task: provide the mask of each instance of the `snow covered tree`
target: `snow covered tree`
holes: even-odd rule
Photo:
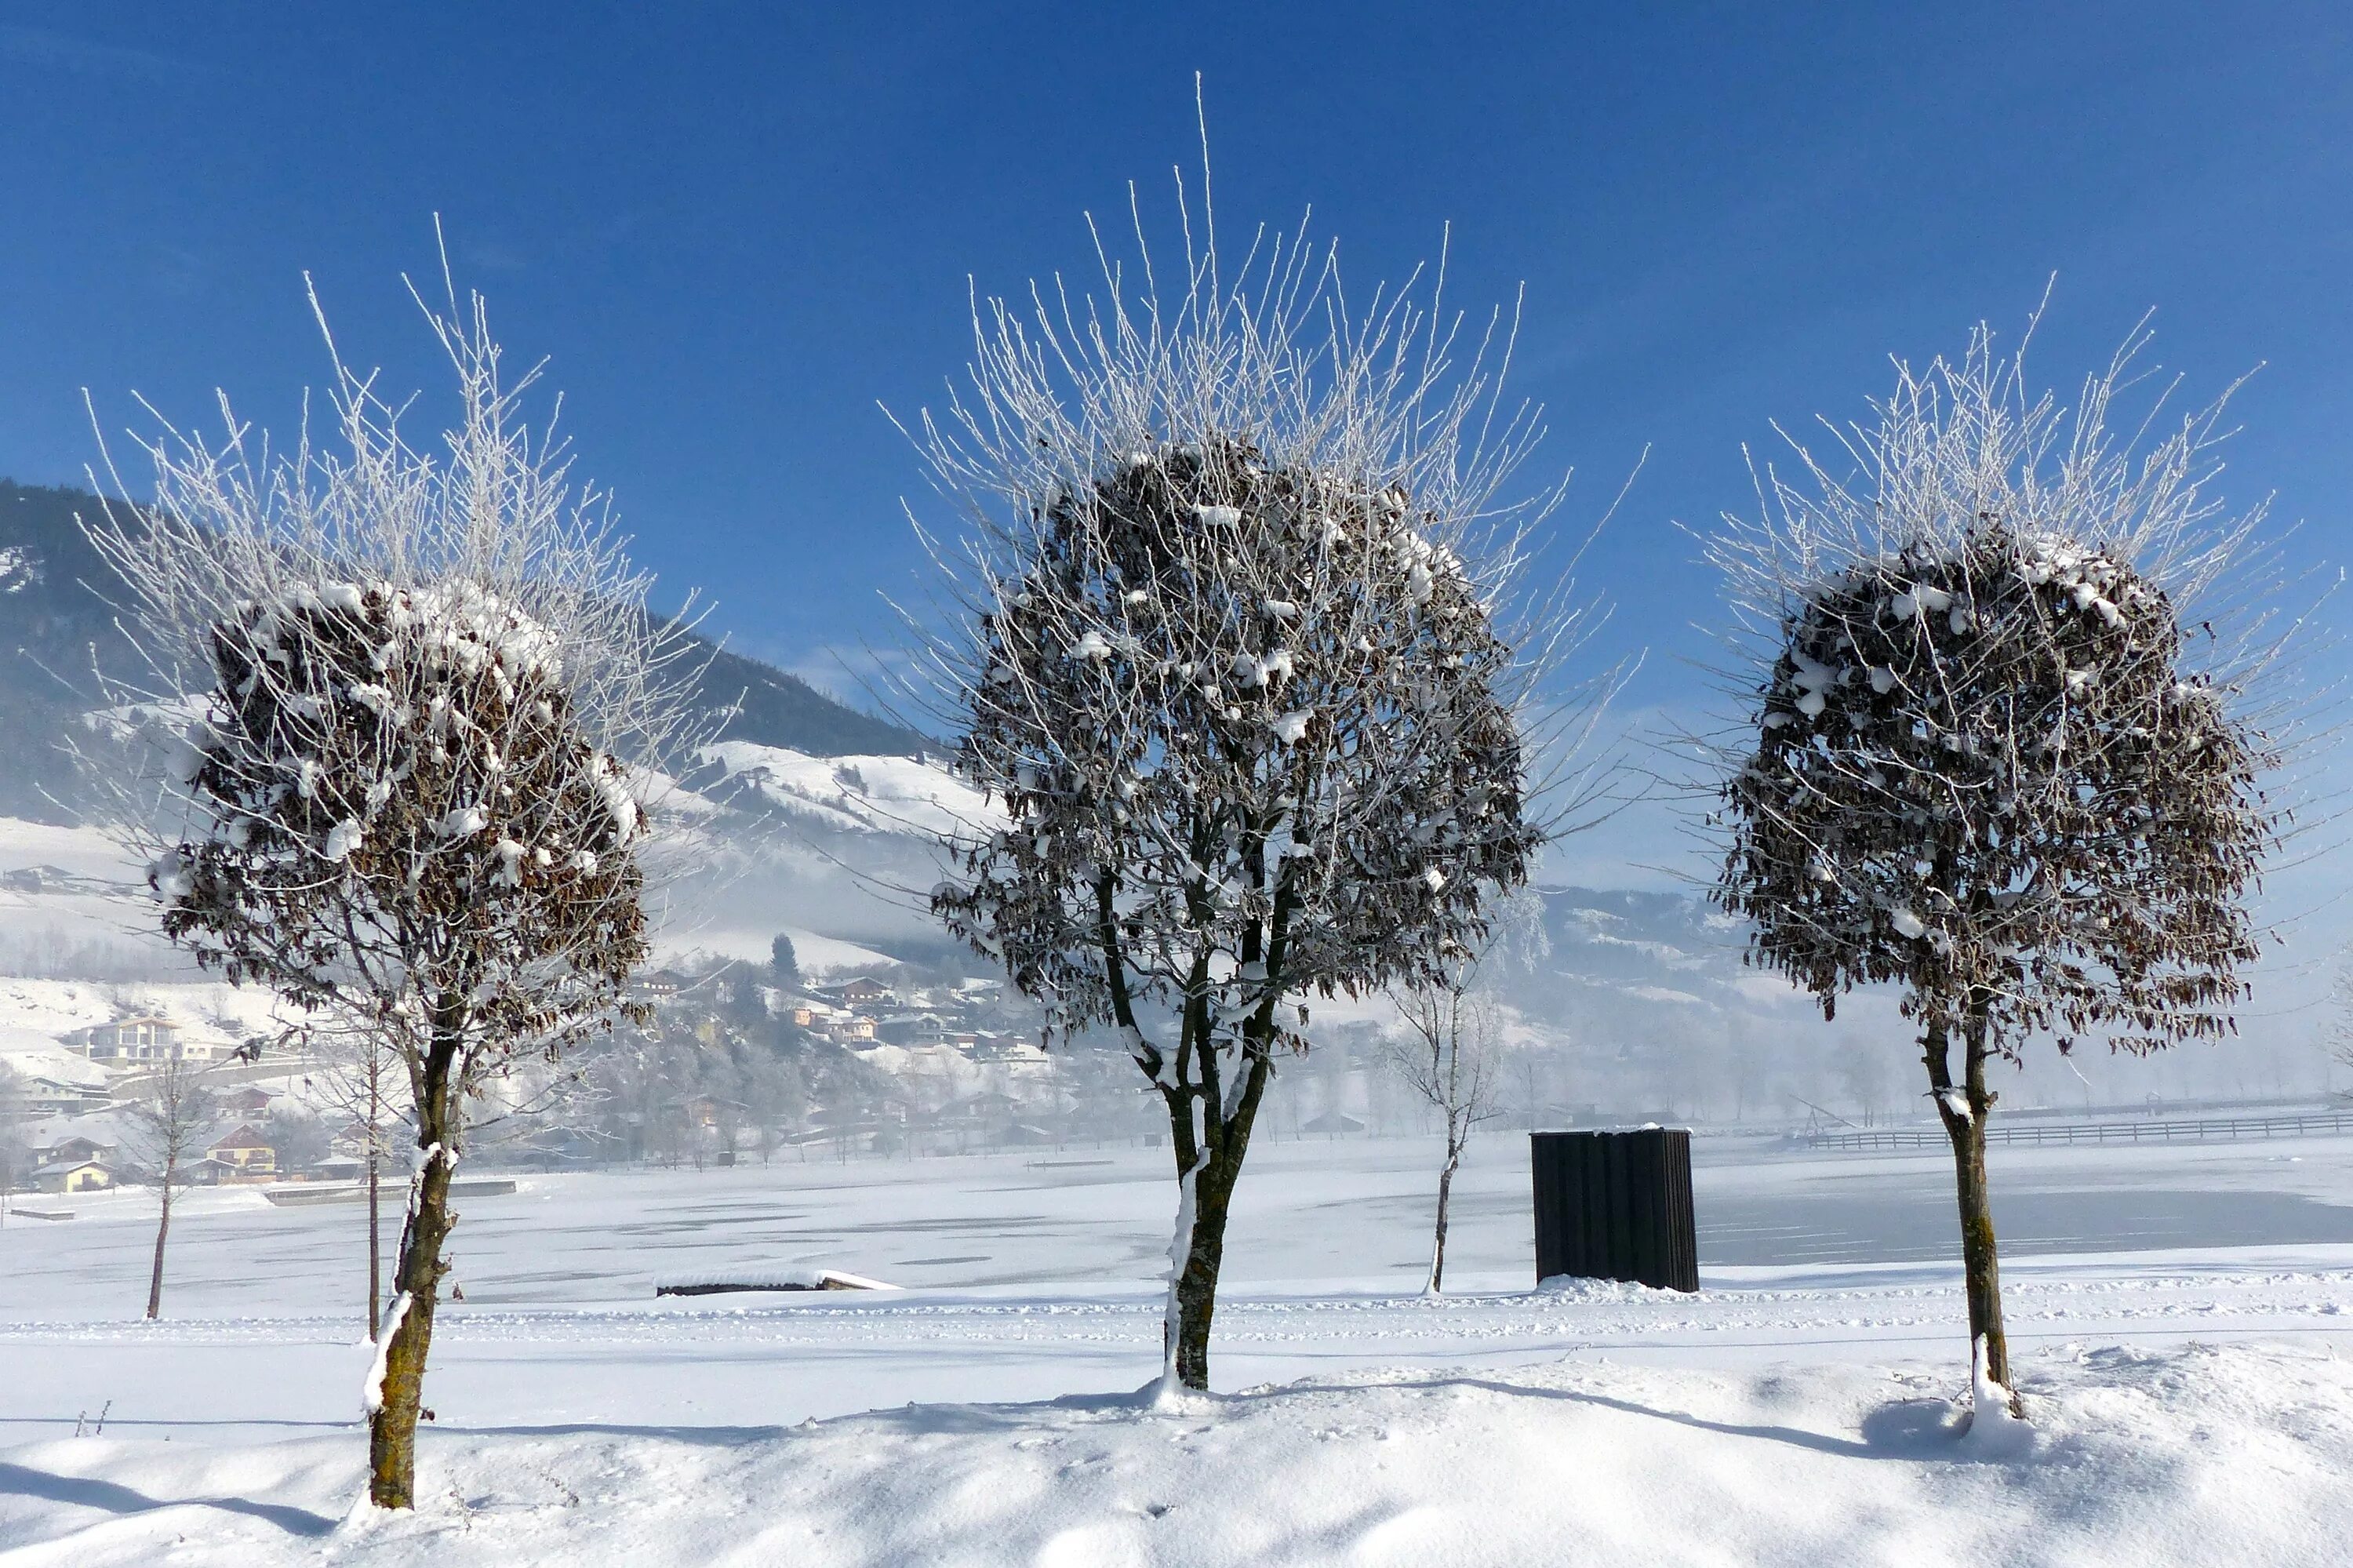
[[[504,383],[480,299],[461,310],[455,291],[427,317],[458,376],[460,415],[436,451],[413,449],[370,381],[336,364],[337,449],[250,455],[234,421],[217,447],[175,432],[145,445],[158,481],[151,506],[114,506],[91,535],[132,592],[146,673],[111,683],[128,722],[175,731],[175,759],[122,787],[117,831],[149,854],[164,930],[211,970],[272,990],[329,1033],[389,1048],[419,1148],[375,1369],[366,1388],[373,1501],[398,1509],[413,1499],[415,1427],[453,1211],[448,1197],[473,1107],[512,1070],[596,1035],[631,1009],[623,989],[647,951],[648,768],[670,758],[683,710],[672,694],[692,674],[679,630],[646,613],[647,578],[630,568],[602,503],[570,488],[563,446],[524,426],[520,399],[536,374]]]
[[[152,1256],[150,1287],[144,1314],[149,1320],[160,1318],[167,1245],[175,1187],[185,1185],[189,1156],[200,1149],[219,1120],[218,1101],[205,1080],[206,1065],[176,1056],[164,1060],[140,1087],[138,1097],[128,1107],[123,1118],[132,1149],[154,1171],[160,1199],[159,1223]]]
[[[1181,295],[1163,301],[1139,224],[1143,296],[1107,260],[1103,298],[1021,313],[999,301],[976,309],[972,390],[915,437],[966,524],[963,554],[937,549],[955,611],[928,647],[960,772],[1002,807],[1003,818],[952,842],[958,866],[930,900],[951,931],[998,963],[1061,1031],[1114,1027],[1166,1114],[1180,1192],[1171,1262],[1163,1389],[1202,1389],[1229,1206],[1270,1078],[1284,1054],[1306,1050],[1307,1001],[1433,981],[1484,939],[1497,893],[1522,884],[1544,838],[1524,716],[1534,679],[1573,636],[1577,617],[1517,595],[1523,531],[1556,496],[1504,506],[1495,496],[1535,434],[1532,412],[1502,410],[1486,341],[1458,376],[1448,359],[1456,332],[1409,285],[1352,318],[1326,252],[1263,236],[1231,284],[1220,276],[1212,219],[1198,245],[1188,223]]]
[[[1441,1118],[1445,1147],[1439,1177],[1431,1261],[1425,1289],[1431,1295],[1442,1293],[1451,1184],[1477,1127],[1498,1115],[1501,1029],[1493,998],[1473,988],[1471,976],[1460,969],[1433,982],[1398,993],[1394,999],[1405,1025],[1404,1036],[1392,1035],[1384,1042],[1381,1058],[1386,1068]]]
[[[1720,801],[1730,841],[1716,898],[1753,922],[1749,957],[1817,994],[1829,1016],[1841,991],[1876,981],[1899,987],[1904,1015],[1919,1022],[1930,1093],[1954,1152],[1970,1329],[1981,1396],[2010,1388],[1986,1160],[1989,1064],[2051,1033],[2063,1051],[2094,1033],[2129,1053],[2227,1033],[2259,940],[2245,903],[2283,821],[2259,786],[2279,748],[2246,715],[2247,685],[2273,653],[2261,613],[2230,632],[2228,583],[2261,513],[2224,520],[2210,495],[2217,408],[2192,417],[2145,452],[2110,440],[2105,419],[2138,340],[2087,384],[2073,419],[2025,392],[2018,362],[1998,359],[1981,329],[1963,361],[1901,374],[1894,396],[1843,442],[1861,480],[1843,483],[1799,447],[1799,478],[1768,478],[1765,517],[1728,522],[1711,552],[1729,577],[1745,646],[1746,738],[1726,747]]]

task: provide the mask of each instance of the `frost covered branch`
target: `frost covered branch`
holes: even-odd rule
[[[396,1268],[401,1306],[385,1351],[390,1372],[370,1415],[375,1501],[406,1507],[413,1483],[414,1423],[450,1213],[446,1198],[472,1112],[493,1085],[536,1054],[552,1057],[636,1012],[624,988],[647,952],[646,853],[666,768],[697,739],[686,693],[700,667],[683,625],[648,613],[647,589],[599,497],[572,491],[564,446],[524,424],[522,398],[536,373],[505,384],[480,298],[460,308],[452,286],[447,306],[426,313],[458,381],[459,417],[436,450],[412,447],[371,379],[335,361],[334,440],[273,456],[227,413],[217,444],[174,430],[142,444],[156,473],[152,505],[111,504],[89,533],[131,591],[142,669],[100,672],[115,706],[88,759],[122,842],[146,858],[166,934],[229,980],[269,986],[321,1033],[392,1053],[423,1157]]]
[[[2288,821],[2263,784],[2284,761],[2284,734],[2263,724],[2256,692],[2284,648],[2261,584],[2242,599],[2263,508],[2231,517],[2211,496],[2221,405],[2194,414],[2139,452],[2105,425],[2140,339],[2129,341],[2067,417],[1978,331],[1963,360],[1900,373],[1895,395],[1841,442],[1860,478],[1843,481],[1799,448],[1798,478],[1767,477],[1762,518],[1728,518],[1710,554],[1731,585],[1743,721],[1715,751],[1726,851],[1715,897],[1752,923],[1750,958],[1816,994],[1828,1016],[1843,991],[1889,981],[1920,1027],[1932,1098],[1956,1151],[1973,1335],[1987,1345],[1993,1384],[2009,1383],[1984,1160],[1988,1058],[2015,1055],[2033,1033],[2100,1033],[2131,1052],[2226,1034],[2260,943],[2247,902]]]
[[[1524,592],[1527,538],[1558,497],[1500,498],[1537,433],[1535,410],[1500,401],[1511,330],[1499,313],[1474,344],[1417,279],[1351,314],[1328,251],[1262,233],[1229,279],[1205,210],[1202,237],[1187,222],[1181,278],[1165,293],[1139,222],[1140,293],[1106,256],[1099,295],[1034,290],[1027,313],[998,300],[976,307],[971,389],[912,432],[965,524],[958,549],[934,542],[952,601],[925,647],[936,715],[961,736],[956,767],[1003,808],[1002,823],[951,843],[958,868],[931,899],[950,930],[995,960],[1067,1031],[1113,1027],[1166,1106],[1184,1196],[1174,1269],[1168,1382],[1201,1388],[1226,1207],[1276,1056],[1305,1046],[1306,1001],[1435,980],[1485,939],[1496,894],[1520,885],[1563,808],[1530,764],[1550,717],[1536,697],[1589,624],[1558,595]]]

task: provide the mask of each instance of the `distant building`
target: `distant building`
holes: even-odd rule
[[[111,1161],[117,1152],[116,1146],[101,1143],[84,1136],[74,1136],[60,1139],[46,1147],[35,1150],[36,1159],[41,1166],[64,1165]]]
[[[934,1012],[911,1012],[890,1015],[875,1019],[875,1038],[889,1044],[910,1046],[939,1045],[947,1031],[946,1021]]]
[[[891,988],[870,977],[860,976],[839,985],[812,988],[816,995],[837,1005],[864,1011],[885,1011],[897,1005],[897,997]]]
[[[242,1118],[264,1115],[277,1097],[257,1086],[246,1086],[222,1095],[218,1102],[225,1114]]]
[[[233,1180],[239,1176],[255,1177],[275,1174],[275,1150],[253,1126],[245,1123],[209,1147],[206,1151],[208,1160],[222,1168],[216,1174],[223,1180]]]
[[[628,989],[632,1000],[649,1001],[667,1001],[679,995],[686,984],[685,978],[673,970],[663,969],[640,973],[633,978]]]
[[[36,1073],[21,1079],[23,1107],[33,1117],[72,1115],[106,1108],[113,1103],[109,1089],[100,1086],[82,1084]]]
[[[105,1164],[94,1160],[63,1162],[40,1168],[34,1175],[34,1185],[38,1192],[61,1193],[104,1190],[115,1185],[113,1174]]]
[[[1043,1065],[1048,1059],[1042,1049],[1033,1043],[1019,1036],[984,1032],[965,1037],[969,1040],[968,1054],[975,1062],[1012,1065]]]
[[[95,1024],[80,1033],[80,1051],[93,1062],[106,1062],[107,1066],[145,1066],[155,1062],[212,1062],[222,1051],[207,1043],[191,1043],[179,1024],[157,1014],[121,1017],[111,1024]]]

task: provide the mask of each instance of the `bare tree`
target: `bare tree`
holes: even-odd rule
[[[2334,1062],[2353,1070],[2353,944],[2338,948],[2332,969],[2328,997],[2329,1015],[2324,1026],[2324,1042]]]
[[[2244,903],[2283,821],[2257,788],[2279,747],[2243,713],[2250,682],[2277,652],[2259,607],[2231,631],[2231,576],[2262,513],[2224,519],[2209,495],[2219,406],[2189,418],[2143,452],[2111,439],[2105,422],[2138,338],[2088,383],[2072,419],[2027,392],[2017,361],[1998,359],[1981,329],[1963,361],[1900,374],[1895,395],[1843,442],[1862,478],[1850,485],[1799,448],[1799,478],[1771,477],[1762,520],[1732,519],[1713,547],[1748,641],[1740,686],[1747,738],[1725,748],[1722,821],[1731,835],[1716,898],[1754,923],[1749,956],[1817,994],[1829,1016],[1841,991],[1873,981],[1899,986],[1905,1015],[1919,1022],[1930,1092],[1954,1151],[1970,1327],[1981,1399],[1994,1390],[2012,1409],[1986,1163],[1987,1066],[2048,1030],[2063,1051],[2093,1031],[2131,1053],[2227,1033],[2258,944]]]
[[[1476,1128],[1498,1115],[1501,1029],[1493,998],[1473,989],[1471,975],[1459,969],[1429,984],[1391,993],[1406,1026],[1405,1036],[1390,1035],[1382,1042],[1383,1066],[1440,1116],[1445,1141],[1438,1187],[1431,1265],[1426,1280],[1427,1294],[1442,1293],[1451,1183]]]
[[[191,1152],[200,1150],[220,1118],[217,1099],[205,1082],[206,1065],[175,1056],[166,1059],[138,1086],[139,1097],[124,1110],[124,1122],[139,1157],[154,1171],[160,1197],[159,1224],[153,1252],[150,1286],[144,1316],[151,1320],[160,1317],[166,1251],[175,1187],[185,1184],[184,1168]]]
[[[414,1495],[415,1430],[447,1239],[458,1217],[448,1201],[473,1107],[518,1063],[559,1054],[634,1011],[624,987],[647,951],[644,859],[657,770],[676,758],[688,709],[676,696],[698,673],[681,626],[647,613],[646,588],[598,497],[571,491],[564,446],[524,425],[521,398],[537,373],[505,382],[480,298],[461,308],[454,286],[427,315],[459,383],[459,418],[437,444],[412,448],[372,381],[336,363],[334,452],[303,439],[290,453],[251,452],[233,418],[218,446],[174,430],[144,445],[157,480],[152,506],[111,508],[91,536],[132,592],[146,672],[110,681],[121,712],[176,731],[177,766],[137,771],[121,791],[114,826],[129,845],[148,853],[165,933],[232,982],[264,984],[337,1033],[380,1035],[398,1060],[419,1149],[376,1361],[365,1390],[374,1503],[405,1509]]]
[[[311,1078],[313,1091],[327,1107],[341,1117],[359,1152],[366,1192],[367,1272],[365,1308],[368,1337],[373,1343],[381,1327],[383,1279],[381,1207],[382,1176],[406,1128],[405,1107],[407,1093],[407,1067],[394,1038],[377,1029],[336,1030],[311,1025],[301,1031],[318,1064]]]
[[[1181,281],[1165,300],[1139,224],[1143,294],[1107,260],[1101,299],[979,307],[972,390],[916,434],[941,490],[965,514],[962,556],[937,548],[953,609],[926,651],[940,687],[937,713],[961,736],[955,766],[1004,811],[951,843],[958,864],[930,902],[952,931],[995,961],[1066,1031],[1111,1024],[1165,1106],[1179,1184],[1162,1389],[1202,1388],[1229,1209],[1267,1085],[1282,1054],[1305,1050],[1306,999],[1430,981],[1485,939],[1496,893],[1519,885],[1547,831],[1529,804],[1540,781],[1529,759],[1559,736],[1524,729],[1533,688],[1580,627],[1557,597],[1523,595],[1521,532],[1558,493],[1505,505],[1497,495],[1536,433],[1533,411],[1498,409],[1497,328],[1455,367],[1458,325],[1411,285],[1352,317],[1326,252],[1263,236],[1233,280],[1221,274],[1211,218],[1187,236]]]
[[[13,1197],[19,1173],[30,1161],[20,1127],[26,1112],[21,1077],[6,1063],[0,1063],[0,1224],[5,1224],[8,1205]]]

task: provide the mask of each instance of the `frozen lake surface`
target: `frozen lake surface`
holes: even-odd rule
[[[523,1177],[514,1195],[469,1198],[451,1251],[464,1299],[444,1308],[429,1395],[445,1421],[772,1423],[921,1401],[1030,1398],[1134,1387],[1155,1365],[1172,1180],[1161,1150],[1071,1150],[1047,1154]],[[1629,1288],[1534,1294],[1525,1138],[1497,1134],[1482,1141],[1458,1183],[1447,1300],[1421,1299],[1434,1141],[1412,1139],[1271,1143],[1254,1153],[1237,1202],[1213,1360],[1221,1387],[1371,1365],[1548,1358],[1571,1351],[1722,1362],[1787,1354],[1952,1353],[1961,1321],[1948,1163],[1937,1155],[1797,1157],[1761,1146],[1700,1140],[1696,1182],[1704,1292],[1696,1298]],[[142,1323],[153,1199],[135,1192],[37,1202],[78,1213],[64,1223],[12,1219],[0,1233],[0,1434],[31,1437],[111,1405],[110,1428],[229,1437],[349,1423],[367,1352],[357,1345],[364,1238],[357,1206],[275,1207],[249,1188],[194,1194],[174,1222],[164,1322]],[[2011,1328],[2021,1347],[2083,1340],[2278,1333],[2331,1339],[2353,1329],[2353,1138],[2289,1143],[1997,1150],[1997,1218],[2004,1226]],[[798,1266],[836,1267],[910,1287],[904,1293],[654,1298],[657,1281]]]
[[[955,1289],[1155,1281],[1164,1268],[1174,1183],[1165,1150],[1122,1149],[1048,1153],[524,1176],[516,1195],[468,1198],[451,1252],[470,1305],[537,1307],[647,1298],[657,1278],[715,1270],[812,1266],[846,1269],[910,1287]],[[2353,1137],[2250,1143],[1994,1150],[1995,1205],[2005,1255],[2353,1245]],[[1955,1252],[1952,1175],[1946,1155],[1791,1155],[1758,1140],[1696,1140],[1695,1195],[1703,1272],[1761,1266],[1941,1262]],[[1355,1288],[1416,1287],[1425,1267],[1436,1140],[1396,1139],[1266,1143],[1253,1151],[1237,1197],[1226,1278],[1240,1285],[1344,1282]],[[355,1204],[279,1208],[248,1189],[199,1192],[182,1202],[173,1230],[168,1301],[173,1316],[343,1312],[364,1290],[362,1212]],[[70,1224],[11,1219],[0,1231],[0,1322],[124,1315],[143,1304],[153,1194],[19,1198],[17,1207],[75,1212]],[[1534,1283],[1526,1138],[1497,1133],[1479,1141],[1456,1184],[1450,1279],[1466,1287],[1508,1289]]]
[[[1693,1297],[1613,1285],[1533,1290],[1525,1138],[1489,1136],[1461,1179],[1446,1298],[1419,1296],[1435,1145],[1429,1139],[1274,1143],[1254,1152],[1238,1202],[1211,1357],[1219,1398],[1155,1410],[1125,1395],[1156,1372],[1172,1180],[1164,1151],[1142,1150],[522,1178],[514,1194],[468,1198],[451,1252],[465,1298],[444,1305],[433,1351],[415,1515],[358,1514],[363,1214],[355,1205],[275,1208],[251,1189],[193,1193],[174,1222],[164,1321],[141,1322],[153,1207],[142,1192],[25,1201],[78,1217],[0,1227],[0,1559],[26,1565],[594,1563],[663,1568],[802,1560],[840,1564],[1613,1563],[1655,1557],[1752,1563],[2338,1563],[2352,1549],[2353,1138],[2259,1144],[1995,1150],[2014,1362],[2039,1422],[2003,1447],[1955,1437],[1968,1385],[1948,1166],[1939,1155],[1810,1157],[1720,1139],[1698,1143],[1703,1291]],[[905,1290],[655,1298],[659,1279],[828,1266],[902,1284]]]
[[[807,1265],[845,1269],[913,1287],[955,1289],[1156,1282],[1164,1269],[1174,1186],[1165,1150],[1123,1149],[1049,1153],[525,1176],[516,1195],[468,1198],[451,1252],[470,1307],[536,1307],[645,1300],[659,1277]],[[2005,1256],[2353,1245],[2353,1137],[2252,1143],[1994,1150],[1995,1208]],[[1704,1276],[1752,1267],[1944,1262],[1956,1249],[1951,1167],[1944,1154],[1794,1156],[1758,1140],[1696,1140],[1695,1197]],[[1340,1283],[1352,1289],[1416,1287],[1426,1266],[1435,1139],[1398,1139],[1270,1143],[1254,1150],[1237,1198],[1226,1279],[1243,1287]],[[181,1203],[173,1232],[167,1303],[172,1317],[346,1312],[364,1294],[363,1212],[354,1204],[279,1208],[248,1188],[195,1193]],[[16,1206],[75,1212],[69,1224],[11,1219],[0,1231],[0,1322],[131,1316],[143,1303],[153,1206],[152,1193],[22,1198]],[[1449,1283],[1504,1291],[1534,1283],[1526,1138],[1497,1133],[1478,1142],[1456,1184]]]

